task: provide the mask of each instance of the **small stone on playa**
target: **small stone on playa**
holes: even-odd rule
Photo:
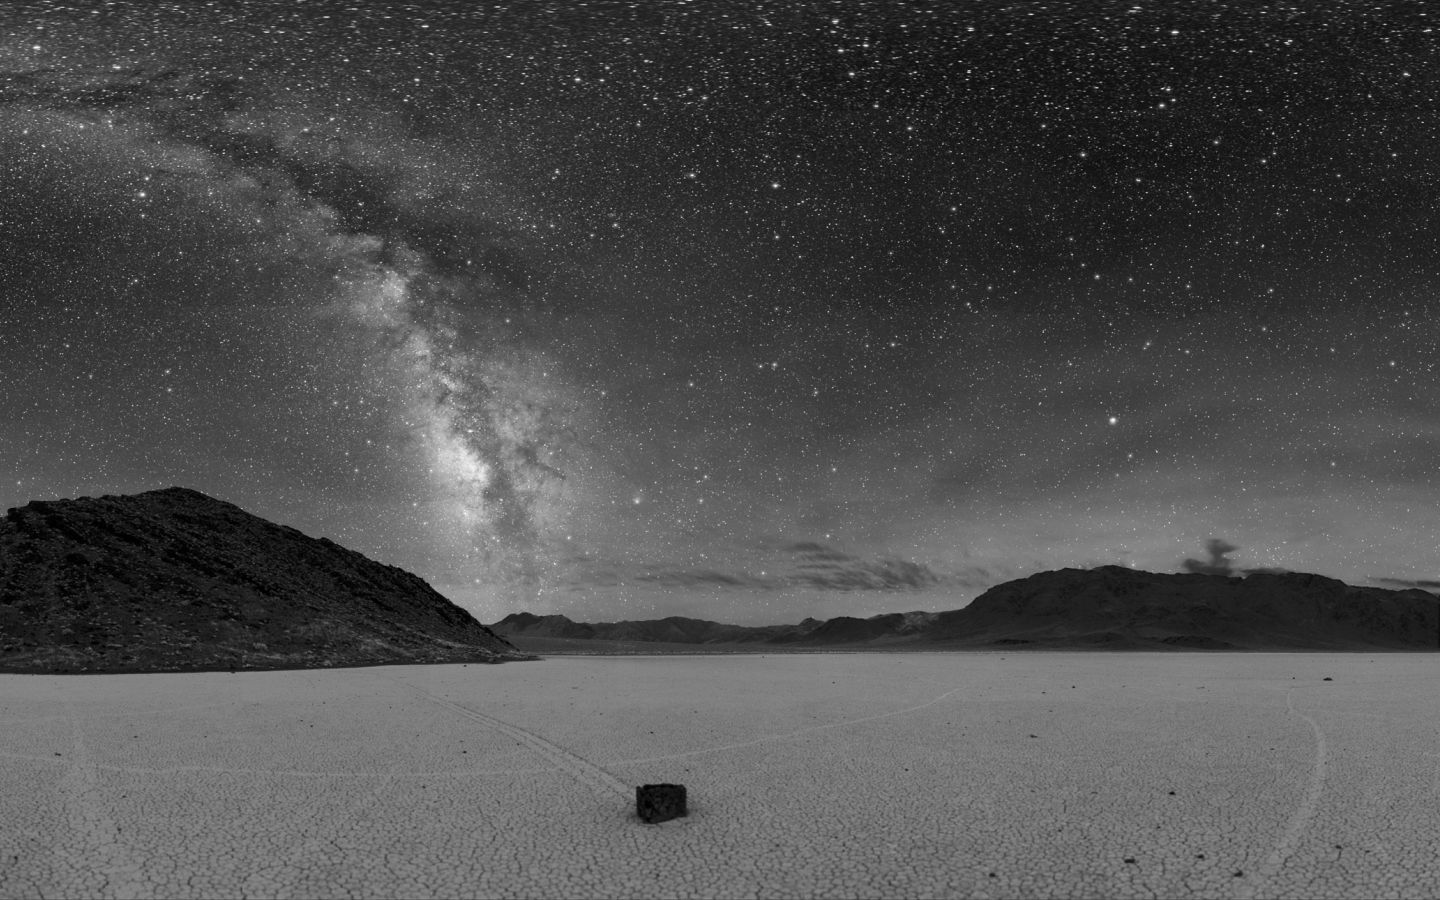
[[[636,813],[646,824],[655,824],[687,815],[687,805],[686,790],[683,785],[671,784],[648,784],[636,788]]]

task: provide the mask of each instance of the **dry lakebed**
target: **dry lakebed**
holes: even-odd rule
[[[1430,654],[978,652],[948,653],[567,657],[501,665],[446,665],[268,672],[78,676],[0,675],[0,897],[1435,897],[1440,894],[1440,657]],[[635,818],[634,786],[661,781],[687,785],[690,815],[657,826]]]

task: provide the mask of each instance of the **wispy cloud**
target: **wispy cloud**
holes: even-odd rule
[[[1206,549],[1210,559],[1204,561],[1191,558],[1183,559],[1182,566],[1188,573],[1222,575],[1228,576],[1234,574],[1233,561],[1227,558],[1229,554],[1241,548],[1219,538],[1211,538],[1206,543]]]
[[[711,569],[679,569],[653,568],[633,576],[633,581],[682,588],[704,588],[708,587],[774,590],[784,586],[783,579],[776,577],[757,576],[740,573],[732,573]]]
[[[797,542],[787,548],[795,555],[795,572],[788,576],[792,584],[826,590],[896,590],[919,589],[934,586],[940,582],[940,577],[926,565],[892,556],[864,559],[815,542]]]
[[[649,564],[622,581],[696,590],[706,588],[777,592],[798,589],[833,592],[922,590],[947,585],[968,588],[991,583],[991,573],[974,566],[958,573],[939,572],[925,564],[891,555],[867,557],[849,553],[829,545],[812,541],[795,541],[780,544],[776,549],[781,559],[768,562],[763,570],[750,571],[710,566],[689,566],[681,564]],[[617,567],[600,567],[612,573]]]
[[[1424,589],[1433,591],[1440,588],[1440,579],[1405,579],[1393,577],[1375,577],[1370,580],[1378,583],[1396,586],[1402,588],[1413,588]]]

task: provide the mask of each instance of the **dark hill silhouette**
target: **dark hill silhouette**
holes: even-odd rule
[[[695,645],[812,648],[817,647],[939,649],[950,647],[1093,647],[1105,649],[1440,649],[1440,598],[1421,589],[1391,590],[1351,586],[1334,579],[1303,573],[1255,573],[1243,578],[1216,574],[1162,574],[1108,566],[1090,570],[1068,569],[1046,572],[992,587],[965,608],[939,613],[890,613],[867,618],[843,617],[753,628],[682,618],[615,623],[576,623],[565,617],[514,613],[495,625],[496,631],[516,638],[549,637],[586,641],[662,642]]]
[[[511,637],[558,638],[605,641],[673,643],[699,645],[732,644],[762,644],[812,647],[854,643],[858,641],[885,641],[917,637],[936,614],[920,612],[882,614],[866,619],[840,617],[824,621],[808,618],[795,625],[740,626],[683,617],[603,623],[578,623],[562,615],[538,616],[527,612],[513,613],[491,626],[497,633]]]
[[[993,587],[963,609],[941,613],[930,630],[931,639],[972,643],[996,640],[1059,643],[1147,642],[1198,647],[1344,649],[1436,649],[1440,634],[1440,598],[1425,591],[1357,587],[1319,575],[1300,573],[1256,573],[1243,578],[1214,574],[1160,574],[1107,565],[1093,570],[1066,569],[1041,573]]]
[[[534,636],[589,639],[595,637],[595,625],[577,623],[562,615],[539,616],[525,612],[510,615],[490,627],[498,634],[526,634]]]
[[[577,623],[562,615],[538,616],[523,612],[510,615],[490,627],[501,635],[621,641],[665,642],[700,644],[760,641],[785,629],[795,629],[800,626],[745,627],[683,617],[670,617],[652,620],[631,620],[609,623]]]
[[[315,539],[190,489],[171,488],[134,495],[37,502],[8,511],[0,524],[0,672],[131,671],[312,667],[431,662],[493,662],[529,658],[413,574],[372,560],[323,538]]]
[[[919,612],[882,614],[866,618],[842,616],[820,622],[805,620],[794,635],[783,633],[771,638],[770,642],[783,642],[804,645],[834,645],[860,642],[881,643],[893,643],[921,636],[936,614]]]

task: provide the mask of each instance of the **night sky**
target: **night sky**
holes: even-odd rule
[[[184,485],[418,573],[487,623],[521,609],[591,621],[685,615],[745,624],[962,606],[988,586],[1045,569],[1117,563],[1152,570],[1285,568],[1392,587],[1440,580],[1440,90],[1438,8],[1424,3],[1104,2],[342,2],[77,2],[0,6],[0,505]]]

